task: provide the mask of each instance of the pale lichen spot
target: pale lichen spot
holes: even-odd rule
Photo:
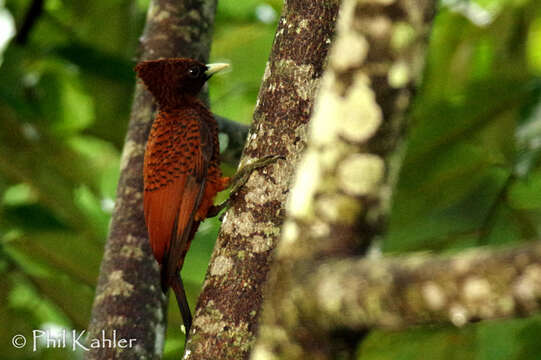
[[[292,190],[286,206],[286,208],[290,216],[301,218],[309,217],[313,212],[313,198],[321,178],[321,174],[317,152],[309,149],[306,153],[298,168]]]
[[[197,324],[200,329],[204,332],[208,334],[218,334],[222,332],[224,328],[228,325],[225,321],[216,319],[214,316],[206,315],[200,315],[197,320]]]
[[[464,298],[468,301],[473,302],[477,302],[482,301],[487,299],[490,295],[491,290],[489,282],[485,279],[480,278],[476,277],[470,277],[465,280],[463,287],[463,292]]]
[[[299,235],[299,228],[297,224],[293,221],[289,220],[287,220],[283,226],[282,231],[282,237],[280,242],[279,245],[280,248],[286,248],[291,245],[295,243]]]
[[[318,87],[319,82],[319,78],[308,78],[304,79],[300,78],[299,79],[301,83],[297,84],[295,87],[297,94],[300,98],[304,100],[308,100],[312,99]],[[311,65],[307,65],[310,66],[311,68]]]
[[[394,88],[399,88],[404,87],[408,84],[411,79],[411,73],[408,64],[404,61],[398,61],[392,65],[389,71],[388,76],[388,81],[390,86]]]
[[[143,256],[143,252],[140,247],[131,245],[123,245],[120,251],[120,255],[123,257],[137,259],[135,260],[139,260],[144,257]]]
[[[269,183],[264,176],[261,175],[257,172],[253,172],[250,177],[250,183],[249,181],[250,190],[245,197],[247,203],[247,207],[252,208],[256,206],[260,206],[266,203],[269,199],[269,194],[272,190],[272,184]]]
[[[469,318],[468,311],[465,307],[459,304],[454,304],[450,307],[449,312],[449,316],[451,321],[455,326],[459,327],[463,326],[467,323]]]
[[[446,295],[438,284],[434,282],[430,281],[423,285],[421,290],[423,298],[427,305],[430,310],[436,311],[440,310],[445,306],[446,302]]]
[[[541,287],[541,266],[537,264],[532,264],[527,267],[524,271],[523,275],[519,277],[513,287],[513,291],[515,295],[522,301],[532,301],[537,298],[540,294],[538,289]]]
[[[127,323],[127,319],[125,316],[119,315],[115,315],[117,316],[109,316],[107,319],[107,323],[110,328],[120,327],[125,325]]]
[[[380,5],[387,6],[392,4],[395,3],[396,0],[359,0],[359,3],[368,3],[372,5]]]
[[[361,207],[361,203],[356,199],[343,194],[336,194],[332,195],[324,195],[317,198],[316,203],[316,208],[317,214],[329,222],[347,224],[353,223],[358,217]]]
[[[362,22],[362,26],[365,32],[376,41],[385,41],[390,36],[392,27],[392,22],[388,17],[384,16],[373,16],[365,18]]]
[[[339,71],[344,71],[353,68],[359,67],[364,61],[368,52],[369,46],[368,41],[361,35],[355,32],[348,31],[337,38],[335,45],[332,51],[332,66]]]
[[[271,73],[270,63],[267,61],[263,76],[263,82],[267,80],[270,77]]]
[[[120,296],[127,297],[131,295],[133,290],[134,286],[123,279],[123,271],[119,270],[115,270],[109,275],[105,290],[103,290],[100,294],[96,296],[96,303],[100,303],[102,301],[106,298],[112,296]]]
[[[319,83],[318,79],[314,78],[314,67],[310,64],[305,64],[297,65],[295,61],[287,59],[277,61],[275,71],[277,72],[294,83],[292,87],[296,90],[297,95],[302,99],[307,100],[312,98],[317,88]],[[288,97],[283,97],[284,100],[288,100]],[[278,83],[282,88],[283,84]]]
[[[210,274],[213,276],[219,276],[227,274],[232,268],[234,264],[233,260],[229,257],[220,255],[220,256],[216,257],[210,268]]]
[[[160,22],[170,17],[171,16],[170,12],[165,10],[161,10],[154,16],[153,20],[159,22]]]
[[[155,41],[167,41],[169,38],[167,34],[160,33],[156,33],[158,34],[153,35],[152,40]]]
[[[127,244],[132,244],[137,243],[137,238],[131,234],[127,234],[127,235],[124,242]]]
[[[455,272],[457,275],[461,275],[465,274],[469,272],[471,267],[471,263],[468,258],[460,257],[456,257],[451,263],[451,271]]]
[[[163,347],[165,343],[165,324],[161,321],[157,321],[156,323],[156,327],[154,331],[155,332],[156,336],[154,340],[154,354],[159,357],[160,359],[163,351]],[[161,306],[157,306],[160,307],[161,309]]]
[[[341,310],[343,301],[345,294],[346,289],[341,282],[334,277],[331,272],[322,278],[317,289],[317,294],[313,294],[320,300],[322,308],[326,310],[326,313],[330,314],[337,313]]]
[[[125,144],[123,150],[120,163],[120,169],[121,173],[127,166],[129,162],[134,156],[139,155],[144,152],[144,147],[138,144],[134,141],[132,140],[128,140]]]
[[[331,80],[331,76],[324,75],[322,82],[322,90],[315,103],[312,118],[309,129],[309,138],[314,146],[336,144],[337,132],[337,127],[336,122],[341,120],[338,113],[340,104],[339,98],[334,94],[329,92],[327,83]]]
[[[337,170],[337,175],[339,183],[344,192],[357,196],[371,194],[377,190],[383,179],[385,168],[384,161],[378,156],[371,154],[353,154],[342,161]]]
[[[360,143],[372,137],[380,126],[382,119],[382,113],[380,108],[376,101],[374,91],[370,88],[368,78],[363,74],[359,73],[354,76],[353,83],[346,98],[342,102],[340,111],[337,118],[340,128],[339,135],[352,142]]]
[[[136,113],[137,118],[137,122],[143,123],[147,123],[153,121],[153,115],[152,108],[150,107],[145,107],[141,109]],[[144,85],[138,83],[138,86],[140,86],[144,88]]]
[[[280,186],[276,186],[273,184],[279,184],[283,185],[287,183],[291,175],[291,171],[287,165],[280,160],[278,160],[256,171],[252,172],[251,176],[245,186],[250,189],[245,196],[246,204],[247,208],[253,208],[257,206],[261,206],[270,201],[284,201],[286,196]],[[268,173],[272,167],[272,176]],[[265,176],[262,174],[268,174]]]
[[[410,46],[414,42],[416,33],[414,28],[410,24],[406,22],[399,22],[394,24],[390,42],[392,49],[397,52],[402,50]]]
[[[268,237],[264,237],[257,235],[256,235],[251,239],[251,243],[252,247],[254,253],[260,253],[265,252],[271,249],[273,244],[272,238]]]
[[[160,12],[160,7],[155,4],[157,3],[151,2],[150,1],[149,7],[147,13],[147,19],[152,19],[159,10]]]
[[[513,312],[515,307],[515,302],[512,296],[506,295],[505,295],[496,299],[496,303],[499,314],[503,315],[504,316]]]
[[[272,353],[272,351],[265,346],[261,344],[257,344],[255,347],[251,357],[251,359],[260,360],[273,360],[278,358]]]
[[[329,236],[330,234],[330,227],[328,223],[318,219],[316,219],[310,226],[310,235],[314,238],[325,238]]]
[[[297,32],[298,34],[300,31],[301,30],[305,30],[310,29],[309,25],[309,21],[306,19],[302,19],[299,23],[298,29]]]
[[[342,97],[336,77],[332,74],[323,77],[321,94],[315,104],[310,136],[315,145],[334,144],[337,137],[344,138],[355,143],[362,143],[375,134],[382,121],[382,112],[375,99],[375,95],[369,85],[369,81],[366,75],[360,74],[355,75],[346,95]]]
[[[271,222],[270,221],[262,222],[257,222],[253,216],[251,211],[244,211],[237,213],[233,207],[227,212],[231,218],[228,222],[224,221],[221,230],[224,234],[236,234],[247,237],[250,237],[257,233],[261,233],[267,236],[278,236],[281,229]]]

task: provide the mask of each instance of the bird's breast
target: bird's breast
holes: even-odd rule
[[[145,191],[153,191],[172,183],[181,176],[191,175],[195,176],[197,157],[201,157],[201,135],[200,131],[201,121],[195,117],[185,116],[181,113],[167,114],[160,113],[153,122],[145,151],[144,166],[144,185]],[[214,155],[208,165],[210,182],[221,176],[218,157]],[[217,133],[213,134],[213,142],[218,145]]]

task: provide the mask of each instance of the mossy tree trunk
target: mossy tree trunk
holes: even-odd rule
[[[267,155],[281,155],[284,159],[253,172],[247,182],[233,198],[232,206],[226,214],[211,260],[202,292],[195,311],[194,321],[184,359],[247,359],[255,337],[262,298],[262,292],[271,263],[272,252],[277,243],[285,214],[284,204],[293,177],[293,173],[306,142],[306,131],[314,97],[324,66],[328,48],[332,38],[339,2],[324,0],[309,1],[303,0],[286,0],[260,90],[251,130],[241,158],[240,168]]]

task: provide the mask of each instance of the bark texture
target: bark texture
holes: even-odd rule
[[[330,53],[329,65],[323,77],[310,126],[307,150],[299,166],[294,184],[286,208],[288,217],[284,225],[269,283],[258,341],[252,355],[252,359],[276,359],[327,358],[338,354],[330,327],[318,328],[306,319],[296,300],[298,274],[309,274],[316,269],[321,259],[363,254],[374,238],[382,233],[389,210],[391,191],[399,161],[392,155],[404,129],[404,113],[410,101],[412,90],[421,73],[430,25],[434,11],[434,1],[382,0],[344,0],[337,26],[337,37]],[[316,316],[315,322],[333,322],[332,318]],[[333,299],[334,289],[329,287],[329,293],[319,294]]]
[[[287,0],[284,6],[258,98],[253,124],[241,160],[240,168],[267,155],[282,155],[285,159],[253,172],[245,185],[233,197],[232,206],[226,214],[211,260],[210,266],[196,310],[192,329],[184,359],[246,359],[253,344],[262,298],[262,290],[270,265],[272,252],[277,242],[285,215],[284,204],[292,178],[293,171],[305,146],[307,125],[311,111],[313,98],[321,76],[332,35],[339,1],[315,1]]]
[[[100,271],[87,340],[88,345],[93,338],[101,338],[102,330],[109,339],[115,329],[117,338],[136,339],[134,346],[122,349],[118,347],[94,349],[86,354],[86,359],[151,359],[161,357],[165,333],[165,298],[159,286],[159,269],[151,253],[143,214],[142,197],[142,168],[145,145],[153,116],[152,96],[139,83],[136,88],[129,126],[121,162],[121,172],[114,211]],[[207,60],[216,4],[216,0],[185,1],[152,0],[148,11],[146,27],[140,40],[141,60],[155,59],[165,57],[192,57],[203,61]]]
[[[429,324],[451,324],[457,326],[488,319],[523,316],[539,311],[541,307],[541,242],[536,242],[513,249],[499,250],[476,249],[446,257],[441,256],[415,255],[383,259],[365,259],[353,258],[325,262],[309,272],[298,272],[293,275],[295,290],[290,299],[296,305],[302,321],[309,322],[311,326],[329,331],[340,328],[355,330],[379,327],[396,330],[414,325]]]

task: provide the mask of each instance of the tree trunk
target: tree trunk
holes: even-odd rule
[[[151,95],[139,83],[136,88],[130,121],[121,163],[121,171],[116,202],[99,276],[88,333],[87,346],[96,338],[101,338],[102,334],[111,339],[115,330],[117,338],[136,339],[133,347],[121,348],[101,347],[86,353],[86,359],[148,359],[161,357],[164,342],[166,313],[165,308],[166,297],[162,294],[159,284],[159,269],[151,253],[143,214],[142,199],[142,168],[145,145],[153,116],[153,104]],[[152,0],[148,12],[146,25],[141,41],[141,61],[166,57],[191,57],[204,61],[208,58],[212,27],[216,5],[216,0],[195,1]]]
[[[310,125],[308,147],[299,166],[294,186],[288,200],[287,215],[270,278],[258,341],[252,359],[324,359],[339,356],[352,357],[360,334],[355,334],[352,330],[341,333],[339,327],[317,325],[324,323],[334,324],[332,317],[308,316],[297,300],[298,276],[311,274],[318,270],[322,259],[346,257],[356,253],[364,253],[375,237],[380,236],[385,226],[389,208],[391,192],[398,165],[393,153],[404,129],[404,115],[410,100],[413,87],[421,72],[434,6],[433,0],[416,1],[344,0],[337,26],[337,38],[331,50],[329,64],[324,76]],[[330,280],[322,291],[308,295],[316,301],[332,305],[345,284]],[[327,271],[332,279],[335,271],[331,265],[317,273]]]
[[[289,0],[285,3],[258,98],[253,124],[241,161],[240,168],[267,155],[282,155],[285,159],[253,172],[247,182],[233,198],[232,206],[226,214],[213,254],[202,292],[196,310],[185,359],[243,359],[247,357],[253,343],[262,299],[262,290],[270,267],[272,251],[276,244],[285,214],[284,203],[291,181],[293,171],[305,146],[307,125],[312,106],[312,101],[317,88],[333,33],[338,7],[338,1],[319,0],[315,1]]]

